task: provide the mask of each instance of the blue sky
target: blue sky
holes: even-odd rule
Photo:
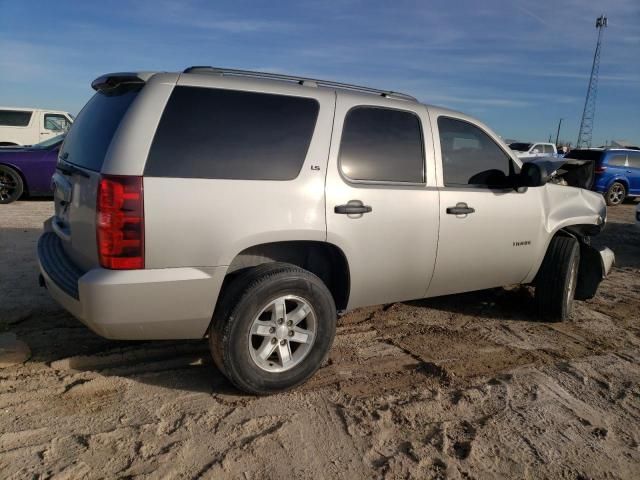
[[[237,1],[58,1],[0,0],[0,105],[53,107],[77,113],[92,93],[89,84],[96,76],[109,71],[138,70],[180,70],[190,65],[211,65],[289,73],[356,83],[412,93],[424,102],[448,106],[481,118],[503,137],[527,140],[546,140],[555,131],[559,117],[564,118],[561,138],[576,142],[596,39],[595,18],[603,12],[610,18],[604,37],[594,133],[594,145],[616,137],[640,144],[640,0],[583,0],[385,1],[249,2]]]

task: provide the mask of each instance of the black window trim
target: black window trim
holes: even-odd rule
[[[444,114],[442,114],[437,116],[436,121],[436,125],[438,129],[438,143],[440,147],[440,169],[442,173],[442,180],[443,188],[450,188],[479,189],[484,191],[489,190],[498,190],[507,191],[513,189],[510,187],[502,187],[479,184],[447,184],[445,181],[444,167],[442,157],[442,147],[440,143],[440,129],[437,121],[441,118],[446,118],[466,123],[475,127],[481,131],[490,138],[493,142],[506,156],[513,165],[514,159],[499,143],[495,141],[492,135],[479,125],[475,123],[465,119]],[[519,164],[519,168],[523,167]]]
[[[423,126],[421,117],[415,111],[411,110],[377,105],[364,104],[360,104],[351,107],[344,115],[340,140],[337,165],[339,174],[344,181],[355,186],[378,185],[401,186],[413,187],[418,186],[422,187],[426,186],[427,181],[426,174],[426,158],[425,139]],[[342,160],[341,156],[342,150],[342,140],[346,119],[352,111],[361,108],[369,108],[391,110],[412,114],[417,118],[420,131],[422,158],[422,167],[421,171],[422,177],[422,182],[409,182],[382,180],[366,180],[352,179],[345,174],[342,169]]]

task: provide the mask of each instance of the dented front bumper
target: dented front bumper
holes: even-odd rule
[[[594,297],[600,283],[610,272],[612,267],[615,262],[615,256],[613,251],[607,247],[595,248],[585,243],[580,243],[580,262],[578,278],[578,282],[575,294],[575,298],[579,300],[586,300]]]

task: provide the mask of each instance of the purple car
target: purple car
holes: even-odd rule
[[[23,193],[33,196],[52,196],[51,179],[56,167],[58,152],[64,138],[64,134],[52,138],[35,145],[20,147],[0,147],[0,204],[10,203],[21,197]]]

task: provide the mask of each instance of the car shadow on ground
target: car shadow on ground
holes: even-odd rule
[[[527,286],[516,286],[508,288],[497,288],[410,301],[402,303],[412,306],[437,310],[462,315],[497,320],[510,320],[530,322],[539,321],[532,288]]]

